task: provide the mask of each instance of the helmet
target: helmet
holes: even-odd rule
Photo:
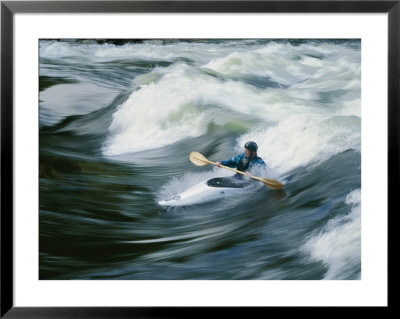
[[[257,144],[256,143],[252,141],[249,141],[244,145],[244,149],[245,148],[251,151],[257,152],[258,148]]]

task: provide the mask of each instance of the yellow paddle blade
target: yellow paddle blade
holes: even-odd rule
[[[192,151],[194,152],[191,152],[189,157],[191,162],[198,166],[203,166],[210,163],[202,154]]]
[[[256,178],[265,184],[267,186],[272,189],[281,189],[283,188],[283,184],[278,181],[273,180],[269,179],[259,178],[260,179]]]

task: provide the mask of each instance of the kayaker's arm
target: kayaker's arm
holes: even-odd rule
[[[232,168],[236,168],[238,165],[242,157],[244,157],[244,154],[240,154],[240,155],[235,156],[227,160],[219,161],[221,162],[216,162],[216,164],[227,166]]]

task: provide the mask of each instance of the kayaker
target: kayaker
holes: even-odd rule
[[[260,172],[254,173],[255,168],[257,170],[264,169],[266,166],[265,162],[257,154],[258,147],[256,143],[252,141],[248,141],[244,146],[245,153],[235,156],[227,160],[220,161],[216,162],[217,167],[218,166],[222,165],[234,168],[238,170],[246,173],[246,175],[253,175],[249,172],[253,171],[254,175],[260,175]],[[241,178],[243,175],[236,173],[235,177]]]

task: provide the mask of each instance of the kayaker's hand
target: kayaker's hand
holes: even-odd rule
[[[221,162],[218,161],[214,164],[216,164],[216,166],[220,167],[221,166]]]
[[[251,176],[253,175],[249,172],[244,172],[246,176],[252,177]]]

